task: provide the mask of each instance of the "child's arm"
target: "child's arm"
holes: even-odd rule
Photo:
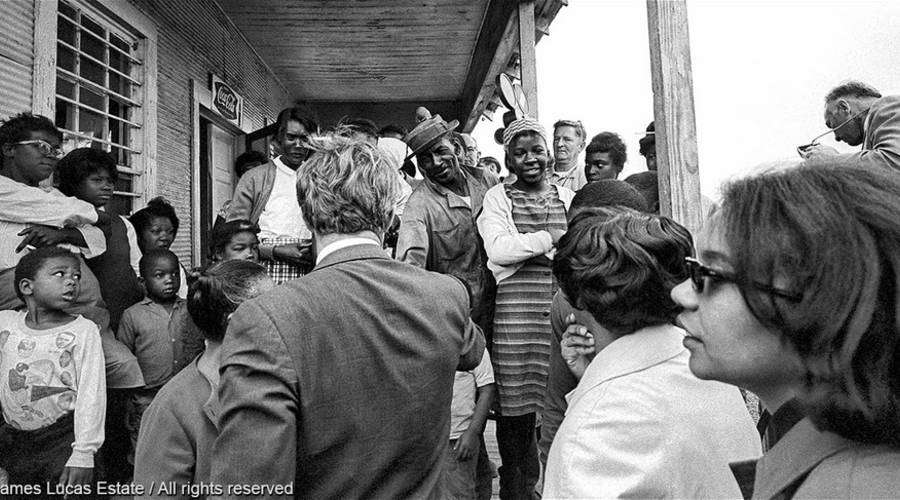
[[[468,460],[476,456],[480,442],[480,437],[484,429],[489,411],[494,399],[496,390],[492,365],[488,351],[485,349],[480,362],[472,372],[475,376],[476,390],[476,405],[468,428],[459,438],[456,445],[457,460]]]
[[[495,397],[496,387],[494,382],[483,386],[477,387],[476,394],[476,406],[469,427],[460,437],[456,444],[457,460],[468,460],[476,457],[480,443],[480,436],[482,435],[489,411]]]
[[[73,450],[60,479],[61,484],[85,484],[91,480],[95,454],[104,441],[104,427],[106,411],[106,395],[105,366],[99,331],[94,323],[81,318],[80,322],[84,325],[81,337],[73,353],[73,360],[76,371],[77,385],[77,394],[74,413],[74,441],[72,445]]]
[[[135,353],[135,341],[137,334],[133,317],[133,312],[130,307],[124,311],[120,320],[118,331],[116,333],[116,339],[126,346],[131,353]]]

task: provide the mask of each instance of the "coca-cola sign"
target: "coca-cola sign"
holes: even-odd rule
[[[240,126],[240,121],[243,99],[228,85],[223,81],[214,75],[212,75],[211,83],[212,99],[213,108],[224,118]]]

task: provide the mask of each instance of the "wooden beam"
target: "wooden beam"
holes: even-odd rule
[[[514,2],[499,0],[492,0],[487,7],[485,16],[469,68],[461,97],[460,114],[458,118],[462,124],[462,130],[469,132],[477,125],[479,117],[495,92],[496,87],[493,80],[504,69],[511,55],[515,52],[516,26],[514,15],[516,6]]]
[[[696,131],[686,0],[647,0],[647,8],[652,81],[654,100],[655,129],[661,213],[670,216],[696,234],[702,224]]]
[[[519,45],[521,76],[521,82],[528,105],[528,115],[538,120],[537,80],[535,44],[535,0],[527,0],[518,4]]]

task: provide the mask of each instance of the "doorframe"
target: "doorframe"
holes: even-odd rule
[[[205,119],[235,135],[234,146],[236,152],[243,144],[243,137],[252,132],[252,126],[249,126],[248,120],[242,116],[240,127],[222,118],[212,110],[212,94],[211,90],[194,79],[189,80],[191,100],[190,108],[192,133],[191,138],[191,160],[192,164],[191,175],[191,259],[192,268],[201,265],[204,257],[201,253],[201,220],[200,163],[200,142],[207,139],[201,137],[200,122],[201,116]]]

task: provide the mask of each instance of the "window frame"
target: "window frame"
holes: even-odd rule
[[[140,128],[134,129],[130,148],[139,152],[131,168],[120,167],[119,171],[132,176],[132,189],[130,193],[117,191],[117,195],[131,198],[132,209],[145,205],[156,193],[157,149],[157,66],[158,34],[156,26],[149,18],[128,2],[113,0],[65,0],[71,5],[86,12],[93,20],[102,24],[106,30],[114,34],[136,40],[135,53],[142,55],[143,82],[133,90],[131,100],[141,104],[135,112],[140,114],[140,120],[128,120],[140,124]],[[59,0],[35,1],[34,58],[32,112],[50,117],[56,116],[56,95]],[[107,143],[103,137],[99,142]]]

